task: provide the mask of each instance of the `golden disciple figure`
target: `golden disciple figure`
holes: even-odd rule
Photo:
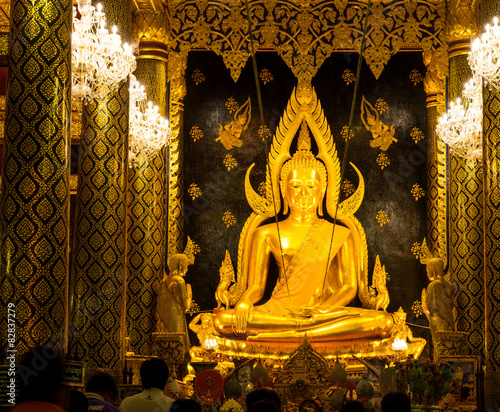
[[[458,287],[447,280],[444,275],[444,261],[440,258],[431,258],[426,263],[427,276],[430,282],[427,288],[422,290],[422,305],[429,322],[433,341],[435,344],[435,333],[438,331],[455,331],[454,319],[453,314],[453,309],[455,297]]]
[[[389,336],[394,324],[392,315],[384,311],[346,307],[357,295],[360,269],[359,258],[360,249],[352,230],[339,224],[334,225],[322,217],[323,199],[327,190],[327,171],[324,164],[313,155],[306,123],[303,121],[298,144],[298,149],[291,159],[283,163],[280,172],[280,187],[284,205],[285,220],[275,223],[265,224],[255,229],[251,238],[248,267],[248,285],[233,309],[219,312],[214,319],[214,327],[220,335],[230,338],[263,341],[285,341],[291,338],[302,338],[306,336],[315,341],[327,340],[349,341],[383,339]],[[279,277],[270,299],[261,305],[268,278],[269,263],[273,257],[279,268]],[[389,300],[379,306],[385,309]]]
[[[168,261],[169,273],[164,277],[160,283],[158,299],[158,311],[160,322],[160,332],[185,332],[184,344],[186,352],[189,349],[190,345],[185,314],[191,305],[192,299],[192,293],[191,286],[185,283],[184,278],[188,270],[189,260],[187,256],[183,254],[175,254],[170,257]]]

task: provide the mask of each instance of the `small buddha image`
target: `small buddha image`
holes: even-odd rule
[[[191,286],[185,283],[184,278],[187,272],[190,262],[188,257],[183,254],[176,254],[169,257],[168,264],[169,271],[160,282],[158,300],[158,313],[160,322],[159,327],[159,332],[185,332],[184,344],[187,352],[190,345],[185,313],[189,310],[192,300],[192,293]]]
[[[455,327],[453,313],[453,308],[455,297],[458,287],[447,280],[444,273],[444,260],[440,258],[430,258],[426,263],[427,276],[430,282],[427,288],[422,290],[422,306],[425,314],[429,322],[433,342],[436,342],[435,335],[437,331],[455,331]]]

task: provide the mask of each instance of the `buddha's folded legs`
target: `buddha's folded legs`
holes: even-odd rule
[[[313,314],[307,317],[299,316],[276,316],[254,311],[253,315],[247,324],[246,334],[236,334],[236,322],[233,310],[221,312],[216,316],[214,324],[217,331],[223,336],[231,338],[267,341],[281,341],[292,338],[303,338],[306,334],[310,339],[323,340],[336,340],[345,341],[369,339],[383,339],[389,335],[393,327],[393,316],[385,311],[368,310],[347,307],[335,310],[329,313]]]

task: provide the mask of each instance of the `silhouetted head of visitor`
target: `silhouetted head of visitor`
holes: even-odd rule
[[[88,382],[86,388],[86,392],[90,392],[95,393],[99,395],[107,402],[112,403],[117,399],[118,393],[117,385],[113,376],[108,373],[104,372],[98,372],[92,376]]]
[[[167,382],[169,375],[169,370],[167,364],[161,359],[157,358],[153,358],[143,362],[140,369],[140,374],[143,388],[146,389],[155,388],[163,390]]]
[[[362,402],[358,400],[352,400],[345,402],[340,411],[341,412],[367,412],[367,410]]]
[[[411,401],[409,397],[405,393],[393,391],[388,393],[382,398],[381,405],[381,412],[411,412]]]
[[[201,407],[199,403],[192,399],[176,399],[172,404],[170,410],[172,412],[201,412]]]
[[[41,401],[60,405],[69,404],[69,389],[62,384],[63,372],[63,364],[59,353],[56,348],[48,346],[40,346],[32,349],[24,355],[17,369],[17,373],[19,385],[19,394],[18,401]]]
[[[274,390],[267,388],[259,388],[253,390],[246,395],[245,402],[248,410],[250,410],[250,407],[255,404],[265,409],[267,404],[271,404],[281,411],[281,401],[278,395]]]

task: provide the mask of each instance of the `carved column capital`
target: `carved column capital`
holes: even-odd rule
[[[475,0],[451,0],[449,5],[446,26],[446,38],[449,44],[449,58],[462,54],[467,54],[470,49],[470,38],[476,35],[478,28],[479,17],[478,2]]]
[[[445,100],[443,92],[445,89],[445,81],[448,70],[448,57],[447,48],[444,46],[438,49],[425,51],[423,53],[423,61],[427,69],[426,75],[424,81],[424,89],[427,95],[427,107],[437,106],[441,109],[440,112],[445,110]]]
[[[134,38],[139,40],[139,54],[138,59],[150,58],[167,61],[168,53],[168,46],[170,42],[170,27],[167,10],[161,2],[157,5],[152,5],[141,7],[133,12],[132,27]]]

